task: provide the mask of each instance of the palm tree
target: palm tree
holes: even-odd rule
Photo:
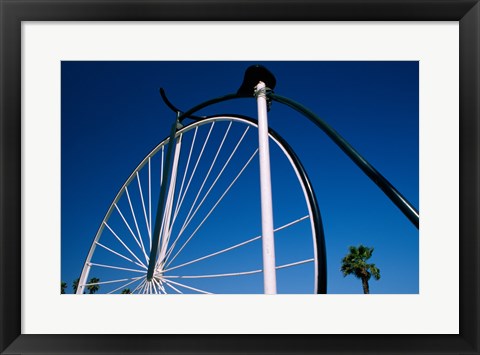
[[[358,248],[353,246],[349,246],[349,252],[342,260],[341,270],[344,276],[352,274],[356,277],[362,280],[362,283],[364,294],[369,294],[369,286],[368,282],[372,275],[376,280],[380,280],[380,270],[373,264],[367,264],[366,262],[372,255],[374,248],[371,248],[360,245]]]
[[[62,281],[61,284],[61,294],[65,294],[65,291],[67,287],[67,283]]]
[[[131,290],[128,288],[124,289],[123,289],[121,293],[122,294],[131,294]]]
[[[74,294],[76,294],[79,282],[79,278],[78,278],[74,280],[72,284],[72,287],[74,291]]]
[[[98,291],[100,287],[98,284],[98,283],[100,280],[100,279],[93,277],[93,279],[92,277],[88,283],[91,284],[86,288],[89,290],[89,294],[93,294],[97,292]]]

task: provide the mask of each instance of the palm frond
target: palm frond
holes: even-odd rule
[[[374,248],[367,247],[361,244],[358,247],[352,246],[349,247],[349,253],[342,258],[341,263],[340,271],[343,273],[344,277],[352,274],[356,277],[360,279],[370,280],[372,275],[376,280],[380,280],[380,270],[373,264],[368,264],[366,261],[371,258]]]

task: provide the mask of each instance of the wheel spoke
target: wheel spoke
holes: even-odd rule
[[[210,128],[204,142],[196,161],[189,179],[188,180],[187,186],[185,189],[185,193],[187,192],[190,186],[190,184],[197,171],[198,163],[199,165],[201,158],[202,160],[203,153],[208,142],[214,126],[215,126],[215,122],[213,122],[210,126]],[[159,258],[159,262],[161,263],[163,259],[164,258]],[[176,220],[174,219],[172,224],[172,228],[173,228],[173,224]]]
[[[142,249],[141,246],[141,245],[136,236],[132,230],[129,224],[126,220],[123,214],[117,204],[114,204],[115,207],[117,211],[121,217],[131,234],[140,249]]]
[[[208,142],[212,131],[215,124],[215,122],[214,121],[211,125],[206,138],[203,145],[198,157],[197,158],[196,162],[191,174],[185,190],[185,194],[187,192],[190,186],[192,180],[195,175],[198,166],[200,162],[204,152],[206,146]],[[173,222],[172,224],[172,229],[173,227]],[[175,221],[176,220],[172,221],[175,222]]]
[[[163,145],[161,151],[161,158],[160,175],[160,189],[163,182],[163,177],[164,161],[164,149],[165,145]]]
[[[145,283],[146,283],[146,279],[145,277],[139,285],[137,285],[137,287],[131,292],[134,293],[135,293],[137,290],[139,294],[140,292],[140,291]]]
[[[148,233],[149,239],[151,239],[151,229],[147,215],[146,208],[144,200],[143,193],[140,180],[139,173],[137,170],[136,176],[139,189],[142,205],[145,221]]]
[[[98,245],[103,248],[109,251],[114,254],[119,256],[131,262],[136,265],[141,267],[145,269],[147,269],[145,265],[139,263],[132,260],[117,252],[109,248],[98,242],[95,242],[96,245]]]
[[[122,240],[122,239],[118,237],[118,236],[110,226],[105,222],[104,223],[104,224],[117,239],[127,250],[137,261],[145,267],[145,265],[140,260],[128,247]]]
[[[198,211],[221,176],[233,157],[248,131],[250,127],[247,127],[240,138],[221,170],[206,193],[193,213],[192,212],[193,209],[202,189],[203,189],[203,183],[201,188],[198,192],[194,201],[180,230],[174,242],[169,249],[167,253],[167,259],[172,252],[179,239],[188,226],[195,216]],[[205,178],[204,183],[207,182]]]
[[[176,269],[198,262],[221,254],[235,249],[253,242],[257,240],[261,239],[261,235],[260,235],[246,241],[236,244],[232,246],[213,253],[207,255],[173,267],[167,269],[163,271],[165,273],[172,270]],[[308,215],[305,216],[275,229],[274,232],[277,232],[287,228],[296,224],[306,219],[308,219]]]
[[[204,223],[222,200],[247,167],[258,152],[258,147],[243,167],[221,196],[202,221],[182,246],[171,260],[166,265],[167,268],[175,259],[178,255],[189,242]],[[173,251],[174,246],[173,244],[171,250]]]
[[[152,282],[154,285],[154,289],[158,288],[160,291],[160,285],[158,281],[154,278],[153,277]]]
[[[197,207],[193,213],[191,212],[195,205],[196,199],[192,205],[190,210],[188,213],[184,223],[179,233],[179,237],[181,235],[196,214],[203,203],[221,176],[235,154],[238,148],[249,130],[250,127],[248,126],[243,133],[230,155],[226,162],[219,173],[214,181]],[[198,199],[198,193],[197,196]]]
[[[164,280],[167,284],[167,285],[171,283],[177,286],[179,286],[188,289],[204,294],[212,294],[212,293],[189,286],[186,285],[181,283],[175,282],[171,280],[164,279]]]
[[[125,287],[130,285],[136,282],[137,282],[142,279],[143,275],[142,277],[136,278],[132,281],[125,284],[117,288],[112,291],[108,292],[108,294],[111,294],[116,292],[120,290],[125,288]],[[133,291],[132,292],[133,294]]]
[[[155,285],[156,285],[156,289],[154,286],[155,292],[157,287],[160,292],[161,293],[163,292],[165,295],[166,293],[162,285],[161,281],[159,281],[154,278],[152,280]]]
[[[185,191],[185,195],[189,188],[193,178],[196,174],[197,168],[203,156],[204,151],[207,144],[210,138],[213,129],[215,124],[215,121],[210,127],[203,145],[199,154],[191,174],[190,175],[189,180],[186,187]]]
[[[149,242],[149,250],[151,250],[152,244],[151,246],[152,240],[152,233],[151,229],[152,221],[151,215],[152,211],[151,196],[152,196],[151,187],[151,157],[149,157],[148,160],[148,178],[149,176],[148,183],[148,187],[149,207],[149,222],[148,222],[150,227]]]
[[[289,264],[285,264],[280,266],[277,266],[276,269],[281,269],[295,266],[300,265],[311,262],[314,262],[315,259],[313,258],[309,259],[303,260],[302,261],[294,262]]]
[[[148,282],[146,280],[143,285],[139,290],[139,293],[145,294],[146,292],[146,290],[148,286]]]
[[[196,137],[198,129],[198,127],[196,127],[194,133],[194,134],[190,148],[189,153],[186,164],[183,176],[182,181],[178,195],[179,197],[176,204],[174,211],[175,211],[174,216],[174,221],[183,200],[183,198],[181,198],[185,181],[190,163],[191,158],[194,146],[195,146]],[[185,193],[186,195],[187,190],[186,188]],[[173,221],[172,224],[174,223]]]
[[[166,275],[162,276],[166,279],[170,279],[172,278],[179,279],[189,279],[212,278],[225,277],[240,276],[249,275],[263,272],[262,268],[257,270],[231,273],[216,274],[204,275]],[[308,259],[300,261],[282,265],[276,267],[276,269],[281,269],[301,265],[307,263],[315,261],[312,257],[311,259]]]
[[[85,286],[89,286],[106,284],[122,282],[127,281],[133,280],[135,281],[143,277],[144,276],[140,276],[140,277],[131,278],[127,278],[116,280],[104,281],[93,283],[89,283],[82,285]]]
[[[261,236],[258,236],[243,242],[227,248],[221,250],[204,256],[190,261],[173,267],[167,269],[163,271],[165,273],[194,263],[213,257],[229,251],[233,250],[237,248],[248,244],[254,241],[261,239]]]
[[[147,265],[149,261],[144,247],[141,234],[139,229],[135,213],[133,207],[128,190],[128,188],[126,185],[125,190],[127,196],[131,211],[134,221],[136,229],[138,234],[138,238],[140,242],[142,251],[143,251]]]
[[[159,282],[160,288],[160,289],[164,294],[168,294],[168,293],[163,285],[163,282]]]
[[[185,275],[180,276],[174,275],[165,275],[164,278],[167,279],[175,278],[176,279],[191,279],[210,278],[227,277],[236,276],[240,276],[253,274],[260,273],[262,272],[262,268],[257,270],[247,271],[243,272],[229,273],[220,274],[200,275]]]
[[[165,281],[165,285],[169,287],[175,291],[175,292],[179,294],[183,294],[184,293],[180,291],[172,285],[166,282]]]
[[[126,268],[114,266],[102,264],[92,263],[90,263],[90,265],[95,266],[106,268],[108,268],[122,270],[135,272],[145,274],[145,270],[139,270]]]
[[[224,135],[215,155],[213,160],[207,173],[203,179],[203,181],[192,204],[193,207],[199,197],[201,192],[207,181],[219,155],[221,151],[225,141],[229,133],[230,129],[232,125],[232,122],[230,122]],[[180,202],[180,206],[181,206],[186,195],[186,190],[183,196],[182,195],[182,199]],[[174,217],[174,222],[178,214],[180,207],[176,210],[176,213]]]

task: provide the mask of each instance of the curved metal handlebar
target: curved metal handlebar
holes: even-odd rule
[[[169,108],[178,115],[176,116],[179,117],[182,115],[183,111],[178,108],[172,104],[170,100],[167,97],[164,89],[162,88],[160,88],[160,94],[162,99],[167,106]],[[206,117],[191,115],[187,116],[189,117],[182,117],[185,118],[189,118],[195,120],[199,120],[204,118]]]

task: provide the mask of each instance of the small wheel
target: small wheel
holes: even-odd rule
[[[162,224],[155,272],[152,280],[148,281],[146,276],[152,242],[152,216],[155,216],[169,139],[165,139],[146,156],[123,184],[108,210],[97,232],[84,264],[76,294],[88,293],[93,287],[97,293],[118,294],[173,294],[191,293],[250,294],[263,293],[262,258],[257,123],[250,118],[230,115],[222,115],[202,119],[186,126],[177,131],[175,153]],[[278,134],[269,130],[274,212],[275,245],[278,293],[325,293],[325,269],[323,231],[315,198],[307,177],[294,153]],[[88,283],[89,277],[94,277],[96,282]]]

